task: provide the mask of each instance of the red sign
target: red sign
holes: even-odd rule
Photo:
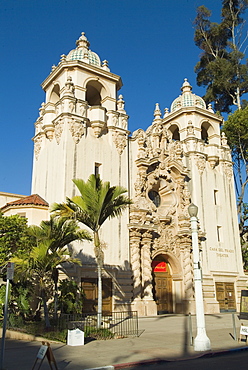
[[[162,261],[152,261],[152,268],[154,272],[166,272],[167,270],[166,262]]]

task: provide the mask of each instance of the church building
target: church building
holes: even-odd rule
[[[90,50],[90,44],[83,32],[76,44],[76,48],[70,51],[68,55],[62,55],[58,65],[52,67],[51,72],[42,84],[46,97],[41,106],[35,126],[32,189],[32,197],[8,198],[8,202],[3,202],[4,193],[0,193],[0,205],[4,214],[11,214],[21,207],[32,204],[42,219],[49,218],[49,205],[55,202],[62,202],[78,193],[71,179],[80,178],[87,180],[91,173],[100,174],[102,180],[125,187],[133,203],[122,216],[108,221],[102,227],[101,239],[105,243],[103,277],[103,312],[137,310],[140,316],[156,315],[162,313],[195,313],[191,231],[188,207],[191,202],[198,206],[199,234],[205,313],[218,313],[222,311],[239,311],[241,290],[246,288],[247,279],[243,271],[237,216],[231,153],[225,135],[219,131],[223,118],[216,115],[210,105],[206,106],[204,100],[193,93],[190,83],[185,79],[181,88],[181,94],[172,102],[171,107],[162,113],[158,104],[155,105],[154,118],[147,130],[138,128],[133,134],[128,129],[128,117],[123,96],[117,92],[123,87],[121,77],[111,72],[107,60],[101,61],[96,53]],[[81,259],[82,266],[68,267],[66,273],[83,286],[85,297],[84,312],[95,312],[97,304],[97,275],[93,244],[89,242],[81,243],[77,242],[72,245],[74,256]]]

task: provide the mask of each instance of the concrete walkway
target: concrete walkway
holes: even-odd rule
[[[189,317],[182,315],[178,315],[169,314],[155,317],[139,318],[139,330],[144,332],[139,337],[119,339],[114,339],[103,341],[93,341],[83,346],[72,347],[59,343],[51,343],[51,347],[59,370],[81,370],[112,365],[116,369],[126,367],[122,364],[136,363],[142,361],[155,361],[155,359],[172,360],[179,360],[184,358],[197,357],[203,353],[195,352],[190,342]],[[222,351],[241,348],[248,349],[246,342],[234,340],[235,334],[233,330],[233,319],[231,313],[224,313],[215,315],[206,315],[206,328],[207,334],[211,342],[211,352]],[[31,370],[35,361],[41,342],[37,341],[19,341],[7,338],[5,348],[4,368],[8,370]],[[239,337],[240,323],[235,313],[235,319],[237,338]],[[45,358],[40,370],[50,369],[47,359]],[[196,334],[195,327],[195,318],[193,315],[192,322],[193,338]],[[248,323],[242,320],[243,324],[248,326]]]

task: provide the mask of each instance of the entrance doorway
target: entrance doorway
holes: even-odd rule
[[[97,312],[98,290],[97,283],[97,279],[95,278],[82,278],[81,285],[82,283],[82,288],[84,293],[83,310],[84,313],[95,313]],[[102,312],[105,314],[110,314],[112,311],[112,283],[111,279],[103,278],[102,281]]]
[[[158,314],[168,313],[172,312],[172,278],[169,265],[165,259],[162,255],[156,257],[152,262],[153,282],[153,291],[154,299],[157,305],[157,310]]]
[[[220,312],[235,311],[236,311],[235,295],[234,284],[235,283],[233,283],[216,282],[216,296],[220,306]]]

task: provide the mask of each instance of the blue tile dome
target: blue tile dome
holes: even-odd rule
[[[196,106],[201,108],[206,109],[206,104],[202,98],[192,93],[192,87],[187,80],[186,78],[181,89],[182,91],[182,95],[181,95],[174,100],[171,105],[171,112],[173,112],[183,107],[192,107]]]
[[[101,67],[101,61],[98,55],[94,52],[89,49],[90,44],[86,37],[84,32],[83,31],[80,37],[77,41],[76,44],[77,44],[77,48],[70,51],[66,58],[67,61],[75,60],[79,60],[96,66]]]

